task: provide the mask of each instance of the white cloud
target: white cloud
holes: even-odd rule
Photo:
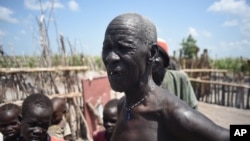
[[[207,9],[208,11],[213,12],[217,12],[229,14],[233,16],[235,17],[233,18],[237,18],[238,23],[235,21],[236,19],[229,21],[224,22],[223,26],[230,26],[235,25],[233,26],[239,25],[240,30],[242,34],[247,36],[250,37],[250,13],[250,7],[246,2],[246,0],[221,0],[216,2]]]
[[[203,36],[208,38],[212,37],[212,33],[208,32],[210,31],[204,30],[202,32],[201,30],[201,35],[203,35]]]
[[[196,29],[192,27],[189,27],[188,30],[188,34],[190,34],[194,37],[197,37],[198,35],[198,33]]]
[[[249,37],[250,37],[250,18],[248,19],[243,19],[242,22],[243,25],[240,30],[241,30],[241,34],[242,32],[244,36],[245,35]]]
[[[218,12],[222,12],[227,13],[238,15],[245,17],[249,17],[250,8],[247,4],[245,0],[221,0],[216,2],[208,8],[208,11]]]
[[[16,18],[12,17],[12,15],[14,12],[12,10],[2,6],[0,6],[0,21],[3,21],[11,23],[17,23],[18,21]]]
[[[244,49],[245,50],[250,49],[250,40],[245,40],[247,39],[239,41],[231,42],[222,42],[220,43],[220,47],[228,49],[239,50]]]
[[[39,1],[35,0],[24,0],[24,3],[25,7],[31,10],[41,10],[40,4]],[[60,8],[64,8],[63,4],[62,4],[56,0],[54,2],[54,4],[52,1],[48,1],[44,2],[41,3],[43,10],[50,9],[52,6],[53,4],[54,9]]]
[[[212,35],[209,31],[205,30],[199,30],[193,27],[189,27],[188,30],[188,35],[190,35],[190,34],[194,37],[203,36],[204,37],[208,37],[206,38],[212,37]]]
[[[0,29],[0,37],[2,37],[6,35],[7,33]]]
[[[74,11],[78,11],[79,10],[79,6],[77,2],[74,0],[70,0],[68,3],[68,5],[70,9],[70,10]]]
[[[22,29],[20,32],[21,34],[26,35],[27,31],[26,33],[26,30]]]
[[[14,36],[14,40],[19,41],[20,39],[20,37],[18,36]]]
[[[206,48],[210,51],[209,54],[213,57],[223,58],[226,57],[239,57],[241,56],[249,58],[249,55],[248,50],[250,50],[250,40],[244,39],[243,40],[237,41],[233,41],[229,42],[223,41],[216,45],[208,45],[210,46]]]
[[[230,27],[239,25],[239,23],[238,19],[232,19],[234,20],[226,21],[223,23],[223,26]]]

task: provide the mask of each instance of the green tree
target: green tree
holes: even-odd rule
[[[196,40],[191,36],[193,35],[189,35],[187,39],[185,39],[187,40],[183,39],[181,44],[182,46],[181,52],[183,56],[183,57],[191,59],[192,58],[193,58],[197,59],[197,55],[199,51],[199,48],[196,44]]]

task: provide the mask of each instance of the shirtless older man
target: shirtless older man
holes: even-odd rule
[[[157,40],[157,34],[155,25],[148,19],[143,16],[136,13],[127,13],[115,17],[109,24],[106,30],[102,50],[102,58],[106,68],[111,87],[116,91],[125,92],[125,98],[120,102],[119,109],[119,117],[111,141],[185,141],[229,141],[229,130],[221,127],[217,125],[201,113],[193,109],[174,95],[156,85],[152,78],[152,66],[153,62],[156,58],[158,53],[156,44]]]

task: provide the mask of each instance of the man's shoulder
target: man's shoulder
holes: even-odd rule
[[[156,94],[154,95],[155,99],[154,97],[155,100],[156,98],[158,103],[162,103],[164,106],[164,102],[165,104],[176,103],[174,102],[179,101],[179,98],[177,96],[167,89],[165,89],[161,87],[157,87]]]

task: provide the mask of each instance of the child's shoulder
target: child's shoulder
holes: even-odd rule
[[[50,137],[50,141],[66,141],[64,139],[58,138],[51,136]]]

